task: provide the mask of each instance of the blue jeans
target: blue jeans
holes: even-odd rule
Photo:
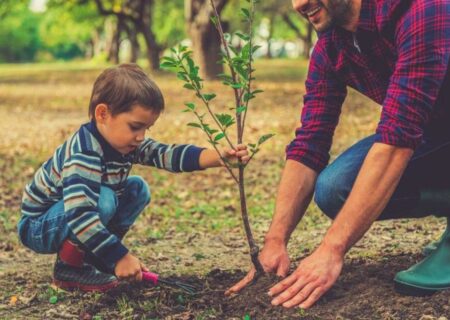
[[[426,141],[416,149],[398,185],[386,207],[377,220],[403,218],[418,218],[433,214],[433,215],[450,217],[450,139],[435,139]],[[333,162],[320,173],[317,180],[315,190],[315,201],[321,210],[332,219],[336,217],[350,193],[359,171],[368,152],[374,143],[374,136],[370,136],[355,144],[345,151]]]
[[[137,217],[150,202],[150,191],[146,182],[141,177],[135,176],[131,176],[127,180],[124,192],[119,198],[113,190],[105,186],[101,186],[98,208],[100,219],[103,225],[107,227],[110,231],[119,230],[123,231],[129,229],[134,223]],[[76,242],[79,242],[68,226],[66,216],[64,209],[64,202],[61,200],[48,209],[46,213],[36,217],[32,217],[23,215],[18,224],[18,231],[21,242],[27,247],[38,253],[48,254],[58,252],[60,247],[64,240],[68,237]]]

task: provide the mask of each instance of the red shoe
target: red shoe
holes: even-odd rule
[[[65,290],[72,290],[76,289],[88,292],[94,291],[99,292],[105,292],[117,286],[119,282],[115,276],[113,275],[101,272],[92,265],[84,262],[84,251],[80,249],[77,245],[67,239],[64,242],[59,252],[54,266],[53,277],[53,284],[56,286]]]

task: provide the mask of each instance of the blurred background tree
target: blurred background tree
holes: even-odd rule
[[[5,0],[0,2],[0,62],[14,62],[31,61],[35,60],[37,53],[41,47],[41,43],[39,33],[35,26],[39,25],[42,17],[29,9],[28,1],[21,0],[17,1],[11,0]]]
[[[211,9],[207,0],[14,0],[1,0],[0,5],[0,63],[39,62],[80,59],[117,64],[121,62],[138,62],[153,70],[159,69],[159,59],[167,49],[179,43],[191,46],[194,52],[194,59],[201,68],[203,78],[214,78],[222,71],[222,65],[217,63],[221,49],[216,32],[210,21]],[[255,21],[255,42],[263,47],[259,50],[259,57],[273,58],[272,57],[292,58],[303,56],[308,58],[315,39],[312,28],[292,8],[289,0],[265,0],[260,2]],[[242,18],[238,14],[241,4],[240,0],[215,0],[226,29],[230,33],[242,29]],[[232,39],[239,45],[239,39]]]

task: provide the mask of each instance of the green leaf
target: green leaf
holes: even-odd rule
[[[248,19],[250,19],[250,11],[248,9],[244,8],[242,8],[241,11],[242,15]]]
[[[225,127],[228,127],[235,123],[235,121],[233,117],[231,115],[227,114],[215,114],[216,117],[221,125]]]
[[[201,125],[197,123],[191,123],[193,122],[189,123],[188,122],[187,126],[198,128],[200,128],[201,130],[202,126]]]
[[[160,67],[164,69],[165,68],[172,68],[178,66],[175,63],[167,61],[166,61],[162,63],[161,62]]]
[[[191,74],[195,74],[195,64],[191,57],[189,56],[186,57],[186,58],[188,65],[189,69],[189,73]]]
[[[212,140],[208,140],[209,143],[214,146],[218,144],[219,143]]]
[[[225,134],[224,133],[220,133],[215,136],[214,141],[216,142],[225,137]]]
[[[252,94],[246,93],[245,93],[243,97],[244,101],[246,102],[256,97]]]
[[[238,32],[236,32],[235,35],[239,37],[241,39],[245,41],[249,41],[250,40],[250,36],[249,35]]]
[[[241,50],[241,57],[246,60],[249,58],[250,54],[250,43],[248,43],[244,45]]]
[[[252,93],[253,95],[264,92],[263,90],[258,90],[260,89],[252,91]]]
[[[254,45],[252,48],[252,54],[256,52],[257,50],[261,48],[261,46],[259,45]]]
[[[219,74],[218,77],[222,80],[226,82],[232,82],[233,80],[233,79],[230,75],[224,74]]]
[[[276,134],[268,134],[261,136],[258,141],[258,145],[260,145],[266,141],[274,136]]]
[[[215,16],[211,16],[210,20],[211,20],[212,23],[216,26],[218,25],[219,21],[217,17]]]
[[[185,73],[177,73],[177,78],[181,80],[186,81],[186,82],[189,81],[189,80]]]
[[[246,106],[240,106],[242,107],[238,107],[236,110],[237,113],[240,114],[248,109],[247,108]]]
[[[219,131],[215,129],[211,129],[208,124],[203,124],[203,128],[208,134],[212,135],[218,132]]]
[[[166,61],[169,62],[177,63],[177,60],[174,58],[168,56],[164,56],[162,60],[163,60],[164,63]]]
[[[240,65],[235,65],[235,69],[236,71],[242,78],[243,79],[247,80],[249,75],[246,69],[245,69]]]
[[[195,90],[195,88],[192,84],[188,83],[186,83],[183,87],[190,90]]]
[[[235,56],[238,56],[239,54],[238,50],[234,47],[233,46],[229,46],[229,48],[233,53]],[[226,58],[225,59],[226,61]]]
[[[186,58],[191,56],[192,52],[193,51],[187,51],[183,53],[181,59],[182,60],[186,59]]]
[[[185,104],[190,110],[194,110],[195,108],[195,104],[193,103],[185,103]]]
[[[235,84],[231,84],[231,87],[235,89],[240,89],[244,87],[245,86],[241,83],[233,83]]]
[[[210,94],[203,94],[203,98],[207,101],[210,101],[216,97],[216,94],[212,93]]]

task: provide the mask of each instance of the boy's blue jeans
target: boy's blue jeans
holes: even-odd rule
[[[450,139],[440,138],[426,141],[416,149],[393,195],[378,220],[402,218],[417,218],[429,215],[445,216],[450,217]],[[321,210],[332,219],[336,217],[350,193],[359,171],[368,152],[374,143],[374,136],[370,136],[353,145],[342,154],[319,174],[315,189],[315,201]]]
[[[138,216],[150,202],[150,191],[146,182],[141,177],[133,176],[127,179],[126,186],[123,194],[118,198],[112,189],[102,186],[100,192],[100,196],[98,204],[98,209],[102,224],[111,230],[126,230],[132,226]],[[18,230],[19,236],[23,244],[37,253],[49,254],[58,252],[61,245],[67,237],[78,242],[68,226],[65,213],[63,200],[61,200],[49,208],[47,212],[37,217],[22,216],[18,226]]]

